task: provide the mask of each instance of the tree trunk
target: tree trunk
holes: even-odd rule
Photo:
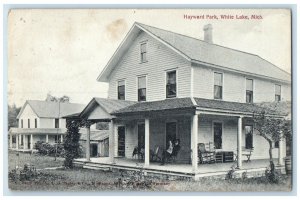
[[[270,162],[273,162],[272,149],[272,141],[268,141],[269,143],[269,152]]]

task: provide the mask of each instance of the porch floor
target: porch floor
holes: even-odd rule
[[[166,172],[171,172],[187,174],[205,174],[214,173],[218,172],[225,173],[229,171],[234,164],[236,167],[236,162],[221,163],[203,164],[198,164],[198,169],[196,173],[192,172],[192,165],[190,164],[167,163],[163,166],[158,162],[151,162],[149,166],[145,169],[156,170]],[[98,157],[96,158],[91,158],[90,163],[109,165],[112,166],[136,168],[143,168],[144,164],[142,160],[135,159],[119,158],[115,158],[115,163],[111,165],[108,157]],[[252,160],[248,162],[243,161],[241,170],[250,170],[261,169],[266,168],[269,164],[269,159],[258,159],[256,160]],[[75,161],[83,162],[87,162],[85,158],[80,158]],[[277,164],[277,160],[274,159],[275,164]]]

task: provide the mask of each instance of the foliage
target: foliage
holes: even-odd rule
[[[235,178],[235,173],[236,169],[235,165],[232,165],[230,170],[228,171],[226,175],[225,180],[230,180],[234,178]]]
[[[49,93],[47,95],[46,101],[61,102],[68,102],[70,101],[70,97],[65,95],[64,95],[61,97],[56,97],[51,95],[49,91]]]
[[[109,130],[109,123],[107,122],[99,122],[97,123],[96,124],[96,129],[99,130]]]
[[[36,168],[33,166],[28,165],[30,164],[25,164],[23,168],[24,169],[14,169],[10,171],[9,172],[9,179],[15,182],[18,181],[32,180],[37,175]]]
[[[265,170],[265,176],[267,180],[269,183],[273,183],[278,184],[281,180],[281,173],[279,173],[279,172],[275,170],[275,166],[273,162],[271,162],[269,167]]]
[[[8,130],[12,127],[18,127],[18,123],[17,116],[21,109],[21,107],[16,107],[16,106],[14,103],[12,106],[8,105]]]
[[[63,144],[57,143],[59,144],[52,144],[46,143],[42,141],[37,141],[35,144],[35,149],[37,149],[39,154],[43,155],[54,156],[58,156],[63,157],[65,152]]]
[[[89,126],[91,125],[91,123],[85,120],[73,119],[67,119],[67,134],[65,138],[64,144],[65,154],[65,160],[64,164],[66,168],[73,168],[73,160],[76,158],[80,157],[82,150],[80,147],[79,141],[80,137],[79,130],[80,127]]]
[[[257,132],[257,134],[261,136],[268,142],[269,146],[269,152],[270,162],[273,162],[273,158],[272,153],[273,142],[279,141],[283,139],[284,138],[291,138],[291,122],[285,118],[281,117],[277,117],[269,115],[268,114],[270,110],[278,113],[285,114],[287,113],[282,111],[285,103],[281,102],[282,103],[275,102],[277,103],[266,103],[260,104],[261,110],[253,113],[253,116],[254,128]]]

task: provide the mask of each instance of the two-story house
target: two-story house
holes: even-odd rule
[[[243,149],[251,149],[252,153],[251,159],[268,159],[268,145],[265,139],[255,134],[251,119],[254,111],[261,108],[254,103],[291,100],[291,75],[271,63],[256,55],[221,46],[213,43],[212,26],[207,24],[204,28],[204,41],[194,38],[142,24],[135,23],[96,80],[109,83],[108,99],[93,98],[79,116],[92,122],[103,121],[110,122],[109,151],[109,160],[103,163],[115,165],[121,165],[118,158],[131,159],[135,147],[144,149],[143,167],[147,169],[156,169],[150,161],[151,152],[158,148],[165,150],[168,142],[179,138],[181,147],[175,163],[193,163],[186,168],[196,175],[203,165],[199,166],[198,151],[199,143],[205,144],[207,149],[213,149],[221,157],[219,162],[227,162],[226,156],[234,155],[233,160],[237,159],[237,168],[243,168],[243,160],[247,159],[243,154]],[[285,145],[283,141],[279,141],[274,147],[274,155],[278,158],[280,165],[285,154]],[[267,114],[279,117],[284,117],[275,111]],[[90,155],[87,155],[86,162],[90,162]]]
[[[66,119],[61,117],[73,113],[80,113],[83,109],[85,105],[66,102],[55,102],[49,101],[31,100],[27,100],[21,109],[17,117],[18,121],[18,128],[12,128],[9,130],[10,142],[10,148],[18,150],[33,150],[34,145],[37,141],[41,141],[52,144],[55,143],[63,142],[63,138],[66,133]]]

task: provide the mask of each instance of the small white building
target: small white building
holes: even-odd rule
[[[9,129],[10,143],[9,147],[12,149],[21,149],[26,150],[34,148],[34,144],[38,141],[43,141],[47,143],[56,143],[63,142],[64,135],[66,134],[66,119],[62,118],[63,116],[81,112],[86,105],[66,102],[41,101],[39,100],[27,100],[23,106],[20,112],[17,117],[18,121],[18,128],[13,128]]]

